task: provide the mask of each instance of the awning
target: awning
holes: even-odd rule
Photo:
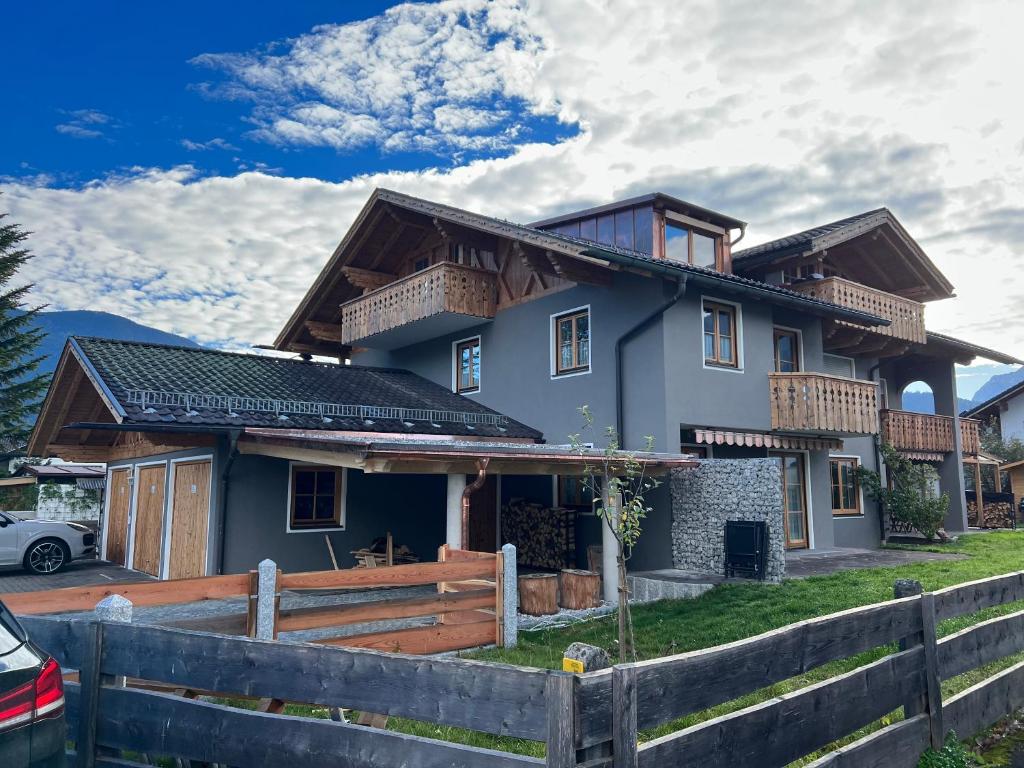
[[[84,490],[101,490],[105,488],[105,477],[101,477],[97,478],[78,478],[76,481],[77,488]]]
[[[509,441],[450,439],[439,439],[428,435],[418,436],[379,435],[322,430],[297,430],[258,428],[246,428],[237,446],[240,452],[350,467],[368,472],[417,473],[476,473],[478,460],[487,458],[489,474],[510,474],[580,475],[601,461],[605,455],[600,449],[584,449],[582,453],[571,446]],[[698,462],[690,455],[635,451],[617,451],[612,454],[613,462],[623,462],[630,456],[643,464],[648,472],[661,474],[673,468],[697,466]]]
[[[37,481],[37,477],[9,477],[0,479],[0,487],[34,485]]]
[[[946,454],[934,452],[907,450],[900,449],[898,452],[901,456],[913,461],[938,462],[942,462]]]
[[[768,433],[757,433],[702,429],[695,429],[695,439],[698,444],[719,445],[729,445],[787,450],[842,450],[843,443],[842,439],[780,435]]]

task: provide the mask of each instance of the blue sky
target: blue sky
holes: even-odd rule
[[[1024,52],[1015,32],[1024,22],[1024,7],[1012,0],[905,0],[834,0],[767,4],[759,0],[547,0],[452,0],[418,4],[258,1],[245,3],[54,2],[13,4],[4,14],[5,119],[0,122],[0,207],[31,231],[33,299],[53,309],[101,309],[209,344],[237,349],[271,341],[375,187],[383,186],[521,222],[658,189],[747,221],[749,245],[884,205],[888,206],[957,288],[957,298],[927,306],[928,327],[1024,357],[1024,328],[1017,320],[1024,297],[1024,114],[1017,107]],[[963,378],[966,393],[981,381]]]
[[[15,31],[0,49],[0,67],[18,75],[5,86],[10,113],[18,119],[0,121],[0,176],[25,177],[46,173],[55,185],[72,186],[136,166],[165,168],[192,162],[208,174],[232,174],[252,168],[295,177],[308,176],[337,181],[368,172],[419,169],[503,154],[510,151],[427,152],[411,150],[386,151],[372,144],[340,151],[330,146],[287,146],[248,137],[250,102],[210,94],[226,80],[223,74],[195,59],[203,55],[255,50],[275,43],[277,50],[287,49],[287,40],[323,24],[342,24],[376,15],[394,3],[376,2],[343,3],[320,0],[291,3],[250,0],[241,14],[238,4],[188,1],[169,3],[95,1],[87,3],[64,0],[52,3],[22,3],[5,10],[5,28]],[[551,119],[518,114],[523,134],[547,142],[567,133]]]

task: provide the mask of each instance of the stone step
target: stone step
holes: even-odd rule
[[[692,599],[698,597],[713,588],[716,584],[710,583],[691,583],[662,580],[638,576],[626,576],[630,592],[630,598],[632,602],[642,603],[665,599]]]

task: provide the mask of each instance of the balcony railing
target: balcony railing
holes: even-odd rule
[[[882,430],[883,440],[898,450],[927,453],[949,453],[955,451],[954,432],[954,418],[950,416],[925,414],[896,410],[884,410],[882,414]],[[971,455],[977,454],[980,446],[979,427],[978,421],[971,419],[960,419],[961,447],[963,453]]]
[[[808,432],[825,432],[845,434],[877,434],[879,430],[878,407],[878,386],[873,382],[817,373],[769,373],[772,430]]]
[[[494,272],[450,262],[442,262],[377,289],[341,305],[341,344],[350,344],[430,318],[443,315],[462,316],[469,321],[491,319],[495,316],[497,303],[496,276]]]
[[[838,277],[829,277],[819,280],[810,280],[793,285],[792,289],[842,306],[861,311],[889,320],[890,326],[875,326],[872,332],[916,343],[925,343],[924,304]]]

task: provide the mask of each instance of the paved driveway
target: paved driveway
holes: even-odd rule
[[[952,560],[964,559],[965,555],[890,549],[870,549],[839,548],[828,550],[799,550],[786,552],[786,578],[805,578],[811,576],[826,575],[840,571],[851,569],[890,567],[925,561]]]
[[[150,580],[152,577],[100,560],[82,560],[70,564],[65,570],[53,575],[36,575],[20,569],[0,569],[0,593],[37,591],[68,587],[88,586],[118,582]]]

